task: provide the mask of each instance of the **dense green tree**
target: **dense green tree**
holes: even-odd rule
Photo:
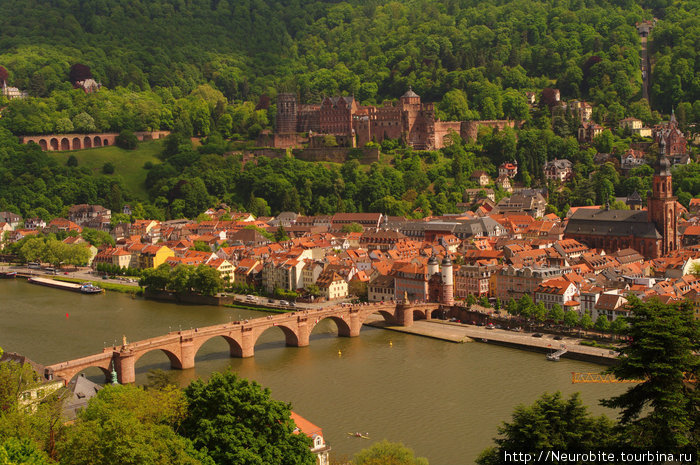
[[[595,329],[601,332],[608,332],[610,329],[610,323],[606,315],[598,315],[594,324]]]
[[[290,239],[286,231],[282,225],[280,225],[276,231],[274,237],[276,242],[288,241]]]
[[[44,451],[40,450],[34,442],[27,438],[20,439],[18,438],[10,438],[0,442],[0,465],[50,465],[54,463]]]
[[[359,233],[363,232],[363,227],[358,223],[350,223],[345,225],[341,228],[342,232],[347,233]]]
[[[294,424],[290,417],[290,405],[271,399],[269,390],[239,377],[229,371],[225,373],[214,373],[208,381],[196,380],[185,389],[185,396],[187,400],[187,415],[181,426],[181,433],[191,439],[197,448],[205,448],[210,457],[219,465],[235,464],[239,465],[268,463],[301,465],[302,464],[313,465],[315,458],[309,450],[310,439],[302,434],[294,434]]]
[[[572,328],[578,325],[579,320],[577,312],[570,310],[565,312],[563,321],[565,326],[566,325],[568,328]]]
[[[697,376],[700,363],[696,354],[700,347],[700,323],[694,318],[692,304],[688,302],[678,305],[666,305],[655,299],[644,303],[632,295],[628,303],[630,310],[628,319],[629,326],[624,332],[629,341],[621,349],[620,363],[609,369],[619,379],[645,379],[622,394],[603,401],[604,406],[622,409],[620,420],[626,444],[631,447],[678,451],[684,449],[695,452],[700,448],[700,398],[696,388],[683,381],[687,374]]]
[[[606,449],[617,445],[617,439],[613,431],[613,423],[605,417],[592,417],[582,403],[578,393],[574,394],[568,399],[563,399],[561,393],[544,394],[531,406],[520,405],[514,411],[512,421],[504,423],[498,430],[499,436],[494,441],[497,445],[483,451],[475,462],[480,465],[491,465],[511,463],[503,452],[529,452],[541,450],[557,450],[572,453]],[[583,463],[579,461],[571,463]]]
[[[105,244],[113,246],[115,245],[114,239],[110,234],[105,231],[97,230],[87,227],[82,230],[81,234],[82,238],[88,242],[92,245],[98,248]]]
[[[559,323],[563,321],[565,315],[563,310],[561,306],[557,304],[554,304],[547,315],[549,319],[553,320],[555,323]]]
[[[171,464],[196,465],[200,464],[213,465],[213,461],[204,453],[197,451],[189,440],[178,435],[175,430],[179,425],[185,413],[185,402],[181,391],[175,389],[155,390],[145,390],[132,386],[111,386],[107,385],[99,392],[79,414],[77,421],[67,429],[66,437],[58,444],[60,463],[81,465],[106,464],[162,465]]]
[[[384,440],[375,443],[371,446],[358,452],[353,456],[352,465],[383,465],[387,464],[396,465],[428,465],[428,459],[421,457],[416,457],[413,450],[400,443],[394,443]]]

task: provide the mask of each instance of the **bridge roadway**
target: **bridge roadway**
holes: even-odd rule
[[[344,305],[312,310],[303,310],[188,330],[172,331],[165,335],[134,342],[127,342],[124,336],[122,345],[107,347],[100,353],[48,366],[45,373],[46,379],[63,378],[67,383],[80,372],[90,367],[99,367],[108,379],[113,368],[117,372],[119,383],[133,383],[135,379],[135,365],[140,357],[154,350],[161,350],[167,355],[174,369],[187,369],[195,367],[195,356],[202,345],[210,339],[221,336],[228,342],[231,357],[254,357],[254,346],[261,334],[271,327],[277,327],[284,331],[286,346],[303,347],[309,345],[310,334],[317,323],[325,319],[332,319],[338,327],[338,336],[349,337],[359,336],[362,325],[370,315],[378,313],[391,325],[408,327],[413,324],[414,318],[431,320],[433,312],[439,309],[440,305],[436,303],[400,303],[388,302],[359,305]]]

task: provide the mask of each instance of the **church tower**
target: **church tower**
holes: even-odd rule
[[[672,178],[670,169],[671,165],[669,160],[662,152],[659,156],[655,174],[653,178],[652,192],[649,194],[647,205],[649,221],[653,222],[662,236],[662,245],[660,250],[660,254],[665,255],[679,248],[679,240],[677,230],[677,217],[676,198],[673,194],[672,189]]]

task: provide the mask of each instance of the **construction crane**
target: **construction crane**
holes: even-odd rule
[[[641,383],[645,381],[644,379],[618,379],[613,374],[586,372],[572,372],[572,384],[585,383]],[[691,373],[684,373],[684,382],[689,383],[697,383],[697,378],[695,374]]]

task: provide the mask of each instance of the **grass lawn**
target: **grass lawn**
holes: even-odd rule
[[[113,176],[120,176],[123,180],[126,187],[133,196],[143,200],[147,200],[147,193],[144,185],[147,173],[143,168],[145,162],[150,161],[155,164],[161,163],[155,156],[162,151],[163,140],[154,140],[139,143],[137,148],[133,151],[125,150],[115,146],[111,146],[63,152],[46,152],[61,163],[65,164],[70,155],[74,155],[78,160],[78,166],[90,168],[95,174],[99,175],[105,163],[110,162],[116,167]]]
[[[140,287],[121,284],[111,283],[99,281],[71,278],[57,276],[50,278],[55,280],[76,283],[81,284],[79,283],[90,282],[95,286],[100,287],[106,290],[114,291],[118,292],[135,294],[139,295],[143,292]]]

